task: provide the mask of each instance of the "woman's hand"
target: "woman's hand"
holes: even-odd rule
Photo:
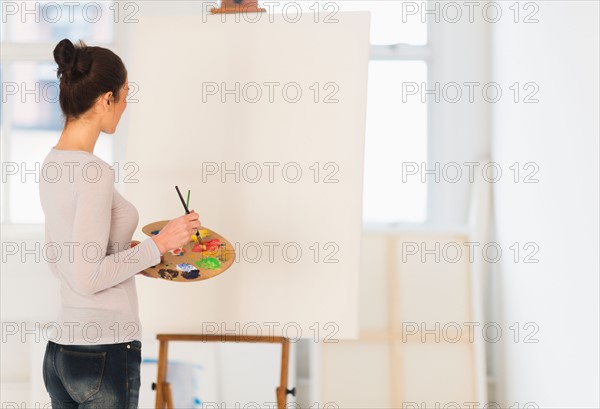
[[[190,241],[191,236],[196,233],[200,225],[199,215],[192,209],[190,213],[169,221],[160,231],[159,234],[152,237],[162,255],[169,250],[181,247]]]

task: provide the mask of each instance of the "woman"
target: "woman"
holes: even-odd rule
[[[114,188],[114,169],[92,153],[100,132],[113,134],[126,107],[126,96],[128,91],[127,72],[121,59],[110,50],[99,47],[88,47],[82,41],[76,46],[65,38],[53,50],[60,80],[60,105],[65,118],[65,125],[58,143],[50,150],[43,164],[40,182],[40,197],[46,220],[46,258],[52,271],[60,281],[61,295],[60,314],[46,348],[43,369],[44,382],[54,408],[137,408],[140,384],[141,332],[134,275],[160,262],[161,255],[171,249],[183,246],[200,226],[198,214],[194,212],[172,220],[157,234],[132,247],[131,239],[138,222],[138,210]]]

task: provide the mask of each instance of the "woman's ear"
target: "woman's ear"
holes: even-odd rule
[[[94,108],[97,113],[104,113],[108,112],[113,108],[114,102],[113,93],[110,91],[100,95],[97,99]]]
[[[106,111],[110,110],[112,102],[114,100],[112,91],[109,91],[101,96],[100,100],[101,100],[102,108],[105,112]]]

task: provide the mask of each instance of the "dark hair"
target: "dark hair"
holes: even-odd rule
[[[101,94],[112,91],[116,101],[119,101],[119,91],[125,82],[127,73],[121,58],[106,48],[89,46],[80,40],[76,47],[69,39],[63,39],[56,46],[53,53],[55,61],[58,65],[57,76],[60,80],[60,89],[59,100],[62,111],[66,118],[77,118],[92,107],[94,103]]]

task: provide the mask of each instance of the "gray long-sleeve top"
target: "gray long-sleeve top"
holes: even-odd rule
[[[51,270],[60,281],[61,307],[58,320],[49,327],[55,331],[47,339],[60,344],[109,344],[141,339],[141,327],[138,310],[138,302],[134,276],[141,271],[160,262],[160,253],[154,241],[149,237],[131,249],[130,243],[139,219],[137,209],[115,189],[114,169],[100,158],[86,151],[62,150],[52,148],[42,163],[39,188],[41,204],[45,215],[46,246],[44,256]]]

